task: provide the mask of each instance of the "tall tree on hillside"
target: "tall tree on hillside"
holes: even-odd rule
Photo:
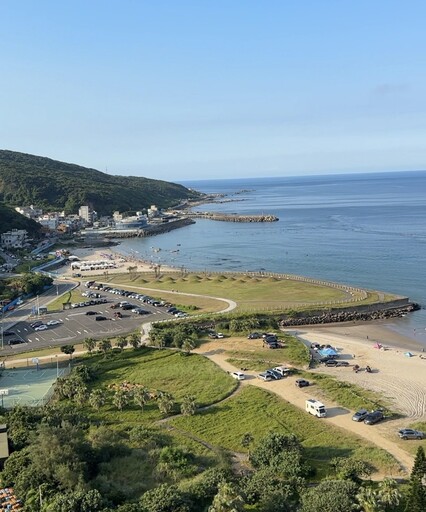
[[[113,402],[117,409],[121,411],[128,403],[129,401],[129,394],[125,391],[120,389],[115,392],[115,393],[113,397]]]
[[[211,506],[209,507],[208,512],[242,512],[244,509],[244,501],[242,497],[238,492],[236,488],[232,483],[224,482],[219,485],[218,492],[214,498]]]
[[[193,339],[189,338],[186,338],[183,342],[181,346],[181,348],[182,352],[186,355],[190,355],[190,352],[194,349],[196,345]]]
[[[99,341],[97,347],[98,345],[99,350],[105,354],[109,351],[110,351],[112,347],[111,342],[109,339],[103,339]]]
[[[92,391],[89,396],[89,403],[94,409],[99,410],[106,402],[106,394],[104,390],[100,388],[99,388]]]
[[[140,333],[133,333],[129,336],[128,343],[135,349],[137,349],[139,346],[141,342],[141,337]]]
[[[62,345],[60,349],[62,353],[69,355],[70,357],[70,359],[72,359],[72,355],[75,351],[75,347],[72,345]]]

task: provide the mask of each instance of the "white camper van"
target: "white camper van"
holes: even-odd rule
[[[322,418],[322,417],[326,417],[326,409],[323,403],[319,402],[318,400],[312,399],[307,399],[305,405],[306,411],[315,416]]]

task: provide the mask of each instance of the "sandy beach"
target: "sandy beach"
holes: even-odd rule
[[[426,421],[426,353],[412,340],[387,329],[383,325],[370,322],[359,325],[329,325],[322,327],[307,327],[297,331],[297,336],[301,339],[310,343],[329,344],[337,349],[341,359],[348,360],[351,365],[358,364],[362,369],[368,365],[373,369],[372,374],[361,371],[357,373],[352,371],[352,367],[346,368],[329,368],[320,366],[316,371],[334,375],[341,380],[357,384],[365,388],[378,392],[390,400],[394,409],[413,421]],[[376,348],[378,343],[382,344],[382,348]],[[408,351],[412,356],[407,356]]]
[[[150,262],[128,256],[124,256],[110,247],[93,248],[89,247],[87,248],[74,248],[70,250],[70,254],[79,258],[79,260],[83,262],[92,261],[111,261],[117,266],[114,268],[108,269],[108,274],[121,273],[127,273],[129,266],[136,267],[136,272],[153,272],[156,265]],[[97,270],[87,271],[82,272],[78,270],[72,270],[70,265],[57,270],[62,274],[70,277],[74,273],[81,273],[83,277],[85,276],[98,275],[104,271]],[[161,270],[166,271],[175,271],[172,267],[161,265]]]

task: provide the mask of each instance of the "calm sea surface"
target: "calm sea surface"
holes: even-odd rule
[[[197,220],[195,224],[169,233],[146,239],[131,239],[122,242],[118,249],[123,253],[165,264],[197,270],[268,271],[303,275],[406,295],[413,300],[426,306],[426,171],[301,177],[217,180],[182,182],[186,186],[203,192],[224,194],[234,201],[200,206],[197,210],[249,214],[273,214],[280,218],[278,222],[252,224]],[[426,345],[426,309],[388,323],[390,327]]]

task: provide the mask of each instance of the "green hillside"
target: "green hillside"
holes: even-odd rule
[[[34,221],[18,213],[12,208],[7,206],[0,202],[0,234],[13,229],[23,229],[27,230],[29,234],[33,236],[37,234],[41,230],[41,225]]]
[[[0,201],[11,206],[35,205],[46,210],[64,210],[68,213],[76,213],[81,205],[88,204],[100,214],[111,214],[113,210],[126,211],[142,210],[154,204],[161,208],[173,206],[184,200],[200,197],[197,193],[177,184],[140,177],[122,176],[114,176],[95,170],[42,157],[5,150],[0,150]]]

